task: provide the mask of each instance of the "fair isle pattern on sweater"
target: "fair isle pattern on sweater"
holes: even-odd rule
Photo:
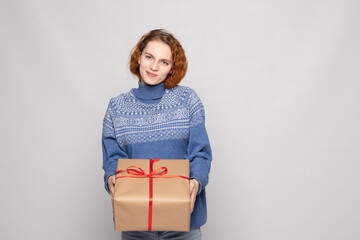
[[[143,103],[135,99],[134,95],[131,91],[111,99],[108,109],[105,116],[103,132],[104,136],[112,137],[116,139],[120,146],[124,146],[139,143],[176,139],[186,139],[189,137],[190,127],[198,124],[204,122],[204,109],[200,100],[196,93],[191,89],[187,87],[178,86],[172,89],[166,89],[164,94],[159,103],[153,104]]]

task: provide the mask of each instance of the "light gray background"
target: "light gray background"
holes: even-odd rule
[[[0,201],[0,239],[120,239],[120,234],[113,231],[111,201],[103,187],[101,140],[102,122],[109,99],[136,86],[138,82],[130,75],[127,62],[130,51],[141,35],[155,28],[166,28],[177,36],[185,48],[189,62],[189,70],[182,84],[195,89],[205,105],[207,126],[214,157],[208,191],[208,222],[203,228],[204,240],[227,239],[262,240],[333,239],[360,239],[360,95],[360,63],[360,2],[355,0],[296,0],[214,1],[174,0],[110,1],[80,0],[53,1],[39,0],[0,0],[0,7],[0,95],[1,112],[0,157],[1,196]]]

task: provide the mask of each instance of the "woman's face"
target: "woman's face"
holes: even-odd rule
[[[148,85],[156,85],[162,83],[166,78],[171,70],[172,62],[172,56],[170,47],[166,44],[160,41],[155,40],[148,42],[146,46],[143,50],[140,56],[138,61],[140,65],[139,70],[141,77],[141,83]]]

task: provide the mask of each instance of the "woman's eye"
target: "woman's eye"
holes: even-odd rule
[[[169,63],[165,61],[161,62],[165,65],[169,65]]]
[[[144,57],[148,59],[149,59],[153,58],[152,57],[148,55],[146,56]]]

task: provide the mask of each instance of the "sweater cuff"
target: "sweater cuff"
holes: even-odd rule
[[[199,185],[199,189],[197,195],[199,195],[204,188],[205,188],[206,184],[204,177],[202,178],[200,174],[193,173],[192,175],[191,173],[190,179],[196,179],[198,181]]]

